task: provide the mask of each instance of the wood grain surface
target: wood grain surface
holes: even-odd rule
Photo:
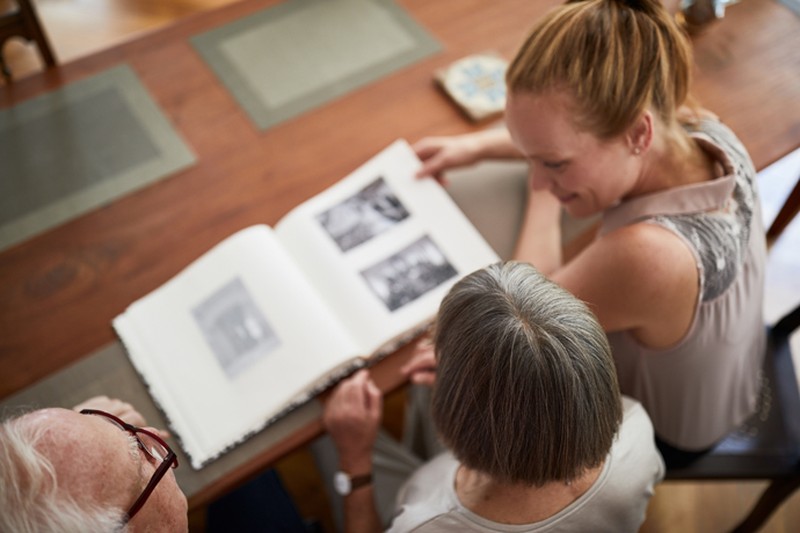
[[[258,223],[275,224],[288,210],[343,177],[398,137],[413,141],[425,135],[466,132],[483,126],[470,123],[439,91],[433,81],[434,70],[468,54],[491,49],[510,59],[534,19],[558,2],[546,0],[399,0],[442,45],[441,52],[299,117],[260,133],[189,44],[189,37],[278,3],[272,0],[244,0],[207,12],[199,13],[116,46],[0,87],[0,108],[5,108],[124,62],[130,65],[199,160],[195,166],[0,253],[0,398],[6,397],[115,340],[110,321],[132,302],[159,286],[226,236],[243,227]],[[695,96],[739,134],[760,169],[800,145],[800,19],[774,0],[745,0],[729,8],[725,18],[694,39],[696,61]],[[395,372],[405,354],[384,364],[379,383],[387,391],[400,385]],[[298,442],[309,439],[321,429],[316,426],[298,437]],[[256,472],[255,468],[232,476],[240,480]],[[261,468],[277,456],[269,455],[256,466]],[[217,490],[196,500],[209,501]]]

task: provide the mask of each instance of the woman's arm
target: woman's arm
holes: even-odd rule
[[[413,145],[414,150],[423,163],[417,177],[432,176],[441,182],[444,171],[474,164],[484,159],[503,159],[520,158],[521,156],[513,144],[506,128],[493,128],[472,133],[453,136],[427,137],[420,140]]]
[[[531,263],[541,272],[546,275],[550,275],[562,266],[563,260],[561,237],[561,206],[556,197],[546,190],[540,189],[533,189],[529,187],[527,204],[523,221],[513,255],[514,260]]]

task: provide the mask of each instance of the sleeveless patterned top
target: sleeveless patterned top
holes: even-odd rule
[[[718,121],[704,120],[690,130],[693,139],[722,166],[725,175],[711,181],[671,189],[627,201],[604,213],[600,232],[607,233],[626,224],[645,222],[662,226],[682,239],[696,259],[700,286],[693,321],[685,337],[671,348],[651,349],[641,345],[627,331],[609,334],[622,392],[639,400],[651,416],[657,436],[671,445],[687,450],[700,450],[710,447],[747,418],[755,408],[766,338],[762,312],[766,253],[765,237],[753,165],[744,147],[730,130]]]

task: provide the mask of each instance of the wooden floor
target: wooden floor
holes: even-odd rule
[[[33,0],[59,61],[64,63],[95,52],[201,11],[219,7],[235,0]],[[723,532],[738,521],[763,487],[763,483],[670,483],[659,486],[649,508],[647,520],[642,530],[646,532]],[[281,461],[278,468],[299,506],[306,515],[317,517],[330,532],[330,518],[319,485],[319,480],[307,453],[302,450]],[[769,533],[800,531],[800,493],[796,493],[774,516],[762,531]],[[41,68],[35,49],[17,42],[8,44],[6,56],[13,72],[20,78]],[[390,422],[399,420],[397,414],[402,403],[402,394],[396,394],[389,403]],[[192,531],[203,531],[202,512],[192,515]],[[756,28],[755,22],[753,31],[770,31]],[[722,56],[731,50],[719,50]],[[799,105],[796,100],[786,105]],[[786,53],[799,54],[796,49]],[[5,0],[0,0],[1,11]]]

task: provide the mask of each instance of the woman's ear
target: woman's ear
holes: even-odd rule
[[[653,137],[654,118],[650,110],[645,110],[628,130],[627,139],[631,152],[637,155],[647,151],[652,143]]]

